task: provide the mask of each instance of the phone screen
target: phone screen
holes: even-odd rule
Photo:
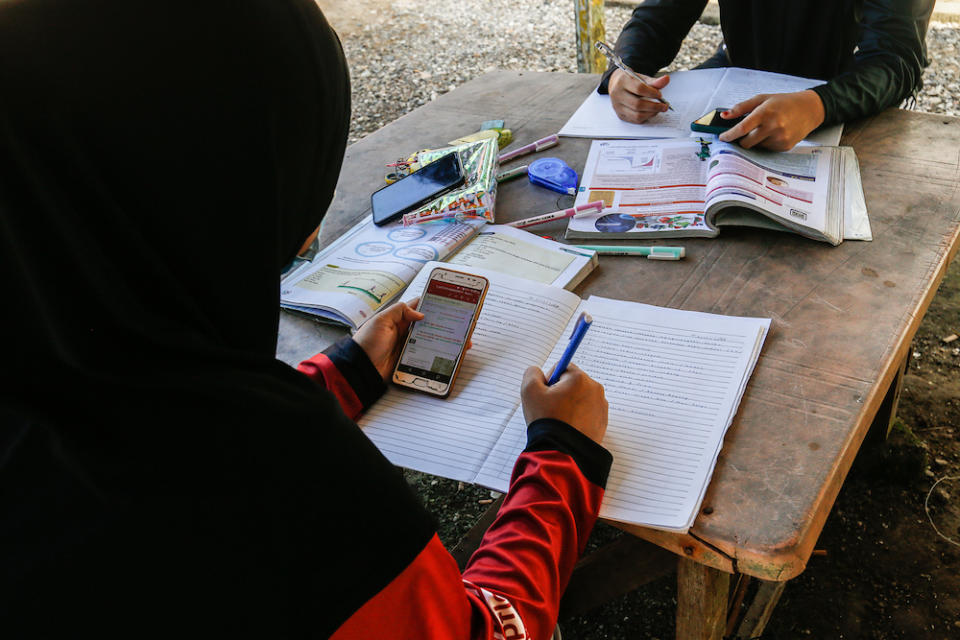
[[[435,197],[462,183],[464,178],[461,164],[457,153],[451,153],[428,164],[411,174],[373,193],[371,198],[373,221],[377,224],[383,224],[411,211]]]
[[[397,367],[397,371],[448,384],[454,374],[483,291],[478,289],[431,278],[418,308],[426,317],[415,323],[411,331],[401,359]]]

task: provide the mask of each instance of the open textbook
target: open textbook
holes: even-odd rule
[[[743,318],[677,310],[596,297],[583,301],[568,291],[481,269],[467,269],[489,279],[491,285],[457,381],[449,398],[441,399],[394,386],[358,421],[364,431],[393,464],[506,492],[514,462],[526,443],[526,426],[518,394],[524,369],[533,364],[548,370],[561,354],[580,311],[587,310],[594,321],[573,361],[604,386],[610,406],[608,428],[603,444],[613,453],[613,464],[600,514],[609,519],[682,532],[691,526],[708,485],[725,432],[731,423],[769,327],[769,319]],[[430,270],[440,263],[429,263],[403,296],[410,299],[421,292]]]
[[[674,109],[656,115],[644,124],[634,124],[620,120],[612,108],[609,95],[602,95],[593,91],[560,131],[558,135],[573,137],[631,139],[642,138],[668,138],[687,137],[691,136],[690,123],[715,108],[728,108],[760,93],[784,93],[800,91],[823,84],[823,81],[769,72],[731,67],[727,68],[671,72],[669,83],[661,92]],[[837,125],[816,130],[807,137],[807,142],[834,146],[839,144],[844,125]]]
[[[606,208],[599,214],[570,219],[565,237],[572,239],[588,238],[716,236],[723,226],[751,226],[792,232],[836,245],[845,239],[871,240],[871,235],[856,157],[851,147],[804,146],[785,152],[750,150],[718,141],[708,144],[709,155],[702,153],[702,143],[691,140],[599,140],[592,143],[577,196],[577,204],[602,200]]]
[[[314,258],[288,274],[281,280],[281,306],[356,329],[383,307],[398,297],[429,260],[446,260],[448,264],[479,267],[516,275],[539,283],[572,289],[598,264],[595,252],[563,245],[522,230],[502,225],[489,225],[482,221],[440,222],[404,227],[398,224],[378,227],[368,217],[349,230]]]

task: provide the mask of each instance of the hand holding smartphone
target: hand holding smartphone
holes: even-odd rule
[[[469,340],[482,307],[489,284],[487,278],[439,267],[431,272],[417,310],[425,315],[424,319],[416,322],[410,330],[393,375],[394,383],[444,398],[450,393],[457,375]]]
[[[720,114],[729,109],[720,107],[710,111],[691,123],[690,127],[692,131],[717,134],[722,133],[740,123],[746,116],[746,115],[728,119],[723,118]]]
[[[374,192],[371,197],[372,214],[373,222],[377,225],[384,225],[452,190],[464,183],[465,177],[458,152],[452,152],[424,166],[407,176]]]

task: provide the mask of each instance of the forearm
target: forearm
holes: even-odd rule
[[[831,79],[827,84],[814,88],[823,102],[825,114],[825,124],[830,125],[874,114],[888,107],[896,105],[921,88],[923,68],[928,64],[924,39],[933,4],[933,0],[869,0],[864,3],[861,19],[862,36],[855,55],[853,68]]]
[[[531,424],[527,448],[515,464],[510,489],[494,523],[488,530],[463,575],[464,579],[486,593],[489,606],[492,597],[504,598],[500,611],[513,611],[524,626],[528,637],[548,638],[556,623],[560,599],[596,520],[612,458],[605,449],[568,425],[555,420],[540,420]]]
[[[615,49],[627,65],[637,72],[652,76],[672,62],[680,48],[684,39],[703,11],[707,0],[647,0],[635,9],[618,37]],[[613,70],[611,67],[604,75],[598,89],[599,93],[607,93],[609,77]]]
[[[317,355],[300,363],[296,368],[335,395],[344,411],[350,418],[355,419],[385,392],[386,386],[381,376],[364,351],[352,338],[344,338]]]

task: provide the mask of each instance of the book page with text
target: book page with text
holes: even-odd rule
[[[307,312],[314,308],[328,313],[317,314],[336,319],[357,329],[381,308],[389,303],[412,281],[426,261],[444,259],[474,237],[484,222],[473,220],[443,225],[404,227],[398,223],[377,227],[368,216],[322,251],[309,263],[302,265],[281,281],[281,305]]]
[[[577,205],[599,200],[604,202],[606,208],[600,213],[570,218],[567,231],[585,235],[594,233],[645,234],[667,231],[709,231],[703,216],[708,163],[697,157],[702,145],[692,140],[597,140],[592,142],[576,199]]]
[[[469,268],[487,269],[570,290],[597,264],[594,251],[577,249],[539,236],[528,231],[504,225],[494,225],[488,224],[464,247],[446,261],[449,265],[462,265]]]
[[[466,354],[451,394],[444,399],[393,385],[357,423],[392,463],[411,469],[458,480],[473,482],[477,472],[520,402],[520,383],[526,367],[540,364],[553,347],[580,300],[576,295],[564,290],[481,269],[454,267],[459,270],[487,277],[491,283],[472,338],[473,346]],[[420,294],[432,269],[447,265],[431,262],[426,264],[402,298],[408,300]]]
[[[775,152],[758,149],[745,150],[734,144],[715,142],[710,159],[706,190],[706,208],[739,204],[771,213],[788,225],[794,225],[825,233],[832,228],[828,208],[831,185],[833,148],[799,147],[787,152]]]
[[[602,383],[610,406],[608,428],[603,444],[613,455],[614,460],[600,513],[601,517],[680,532],[690,527],[704,494],[727,428],[731,422],[769,325],[769,319],[731,317],[656,307],[593,296],[580,306],[595,319],[573,361],[596,380]],[[525,420],[518,409],[478,477],[478,483],[504,491],[513,463],[525,445]],[[543,366],[548,369],[567,346],[562,338]]]

